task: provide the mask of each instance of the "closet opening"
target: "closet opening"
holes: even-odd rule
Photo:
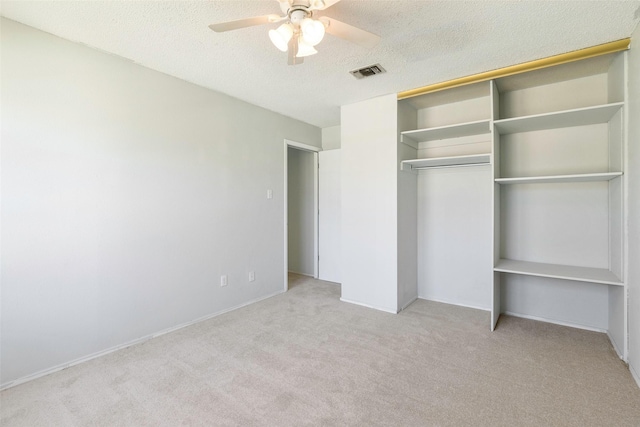
[[[318,154],[319,148],[289,140],[285,140],[284,149],[285,160],[284,181],[285,195],[284,218],[284,241],[285,245],[284,263],[285,291],[289,289],[289,274],[318,278]]]

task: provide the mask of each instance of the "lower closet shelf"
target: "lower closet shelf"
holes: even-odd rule
[[[508,273],[560,279],[571,280],[618,286],[623,286],[622,282],[614,273],[607,269],[571,266],[563,265],[539,263],[506,259],[500,259],[496,266],[494,267],[494,271]]]

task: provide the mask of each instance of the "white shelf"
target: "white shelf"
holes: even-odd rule
[[[606,123],[622,108],[623,102],[597,106],[543,114],[499,120],[494,121],[495,130],[502,134],[506,134],[551,129]]]
[[[479,154],[477,155],[471,155],[448,157],[429,158],[408,160],[402,161],[402,170],[411,170],[432,168],[466,166],[481,165],[490,164],[491,154]]]
[[[499,184],[518,184],[541,183],[552,183],[575,182],[607,181],[622,176],[623,172],[611,172],[607,173],[601,173],[581,174],[567,175],[545,176],[528,177],[506,178],[498,178],[494,181]]]
[[[508,273],[542,277],[589,282],[593,283],[618,286],[623,286],[621,280],[613,273],[607,269],[581,267],[551,264],[538,263],[505,259],[500,259],[496,266],[494,267],[494,271]]]
[[[423,142],[454,138],[474,135],[489,134],[491,130],[490,127],[490,120],[481,120],[472,122],[438,127],[401,132],[401,142],[418,148],[414,145]]]

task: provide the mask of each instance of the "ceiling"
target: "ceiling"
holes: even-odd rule
[[[234,1],[9,1],[1,0],[0,15],[70,40],[121,56],[144,66],[303,121],[319,127],[338,125],[340,120],[340,106],[381,95],[388,94],[629,37],[640,19],[640,1],[412,1],[344,0],[321,13],[382,36],[381,41],[374,49],[367,49],[329,35],[317,46],[318,54],[307,58],[301,66],[287,66],[287,53],[280,52],[271,43],[266,32],[279,24],[242,29],[224,33],[214,33],[207,26],[212,23],[280,12],[276,0]],[[358,81],[349,71],[379,62],[388,72]]]

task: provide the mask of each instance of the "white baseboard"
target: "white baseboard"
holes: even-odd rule
[[[402,311],[409,307],[410,305],[418,299],[418,296],[415,296],[408,302],[404,305],[401,307],[400,311]]]
[[[640,388],[640,375],[634,368],[630,363],[628,366],[631,373],[639,388]]]
[[[331,280],[325,279],[319,276],[318,279],[324,282],[336,285],[341,285],[341,282],[336,282]]]
[[[621,352],[617,345],[617,344],[609,333],[610,332],[606,331],[606,335],[607,335],[613,347],[620,359],[626,362],[626,359],[622,351]]]
[[[567,322],[555,320],[534,316],[523,314],[511,312],[506,311],[501,314],[522,318],[533,320],[570,327],[585,330],[602,333],[607,333],[607,331],[603,329],[588,326]]]
[[[398,313],[398,311],[390,309],[383,307],[376,306],[356,301],[350,300],[344,298],[340,298],[340,301],[365,307],[389,313],[396,314]]]
[[[465,304],[461,304],[457,302],[448,301],[439,299],[428,298],[420,296],[416,297],[418,298],[427,301],[429,301],[446,304],[458,306],[468,308],[484,311],[486,311],[490,312],[492,310],[489,308]]]
[[[314,278],[316,277],[312,274],[304,273],[291,270],[288,270],[288,273],[291,273],[308,277]]]
[[[0,390],[4,390],[36,379],[62,370],[120,350],[178,330],[210,319],[215,317],[260,301],[270,298],[285,292],[281,290],[274,293],[245,302],[236,306],[213,313],[182,324],[162,330],[158,332],[97,352],[71,361],[48,368],[26,376],[0,385]]]

